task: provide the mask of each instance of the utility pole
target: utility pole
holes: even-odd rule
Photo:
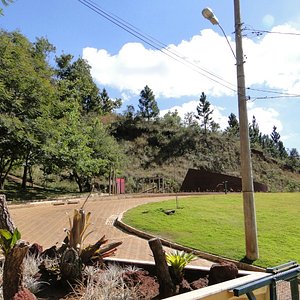
[[[244,64],[244,57],[243,53],[242,40],[240,8],[240,0],[234,0],[235,37],[236,47],[236,55],[234,52],[221,25],[211,9],[209,8],[202,9],[202,15],[214,25],[218,25],[227,41],[228,44],[236,60],[237,72],[238,103],[239,113],[240,146],[241,173],[242,181],[243,202],[245,231],[246,249],[246,258],[253,261],[259,258],[257,236],[256,213],[255,206],[253,182],[251,156],[249,133],[249,129],[247,111],[247,101],[245,85]]]
[[[256,215],[254,193],[250,145],[249,134],[249,128],[247,112],[247,101],[245,85],[244,64],[244,57],[243,53],[242,40],[240,8],[240,0],[234,0],[235,33],[236,49],[237,84],[238,88],[238,101],[239,117],[240,139],[240,150],[241,166],[242,186],[243,198],[244,218],[246,249],[246,258],[253,261],[259,258],[257,235]]]

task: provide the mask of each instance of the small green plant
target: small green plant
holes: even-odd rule
[[[192,253],[187,253],[183,251],[180,251],[176,250],[176,251],[168,253],[166,253],[166,260],[167,262],[170,266],[172,271],[171,276],[172,274],[176,283],[180,283],[182,281],[183,275],[183,271],[187,264],[189,264],[192,260],[196,259],[196,256]]]
[[[15,245],[20,238],[21,240],[21,235],[17,228],[15,228],[13,233],[12,233],[6,229],[0,229],[0,244],[5,256],[9,255],[8,254],[12,249]]]

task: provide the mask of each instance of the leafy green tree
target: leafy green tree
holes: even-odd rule
[[[281,137],[279,133],[277,131],[277,127],[275,126],[273,126],[273,130],[271,134],[271,138],[275,144],[276,146],[280,140],[280,136]]]
[[[163,117],[156,120],[155,122],[155,126],[151,127],[155,130],[149,130],[151,135],[149,139],[148,140],[151,145],[157,146],[164,149],[163,150],[162,152],[166,152],[165,147],[171,148],[169,146],[172,142],[171,140],[176,138],[180,132],[181,128],[181,119],[176,109],[176,111],[174,112],[170,112],[166,113]],[[176,149],[172,149],[172,151],[176,151]]]
[[[219,131],[220,129],[220,125],[214,121],[212,119],[211,126],[211,131],[215,133]]]
[[[146,85],[142,91],[140,93],[139,104],[138,106],[140,110],[139,115],[143,118],[147,119],[148,121],[153,118],[157,117],[159,114],[159,109],[157,103],[155,99],[155,96],[152,90]]]
[[[159,134],[161,137],[159,146],[160,150],[156,161],[158,161],[162,164],[164,161],[169,160],[173,157],[173,161],[177,157],[181,157],[185,154],[191,151],[194,151],[196,147],[196,140],[199,135],[199,131],[196,130],[199,129],[199,126],[192,126],[184,127],[179,116],[177,111],[166,114],[160,121],[160,125]]]
[[[102,103],[98,87],[93,81],[90,71],[91,68],[85,60],[81,58],[78,59],[73,62],[73,56],[69,54],[64,54],[56,58],[56,62],[58,67],[57,72],[57,80],[58,88],[60,92],[60,97],[62,101],[68,101],[72,98],[80,103],[82,114],[94,112],[95,113],[102,113]]]
[[[286,159],[288,157],[288,153],[287,152],[282,141],[279,141],[277,145],[277,148],[279,153],[279,157],[282,159]]]
[[[253,116],[252,119],[252,121],[249,127],[249,131],[250,141],[251,145],[258,145],[259,143],[259,139],[260,133],[259,126],[256,120],[255,116]]]
[[[195,126],[197,123],[195,115],[193,112],[187,112],[184,116],[184,118],[183,122],[184,126],[188,127],[193,126]]]
[[[68,174],[68,177],[76,182],[80,192],[91,190],[92,180],[95,176],[106,174],[112,162],[116,167],[123,159],[118,159],[120,151],[113,137],[109,136],[100,121],[100,116],[103,112],[102,104],[100,94],[89,73],[89,67],[84,60],[79,59],[72,63],[71,61],[73,57],[70,55],[63,55],[56,59],[58,66],[56,80],[56,85],[58,92],[59,104],[53,105],[54,115],[52,119],[48,119],[49,125],[52,129],[48,134],[46,141],[46,145],[43,149],[45,154],[44,167],[44,173]],[[55,128],[52,127],[56,124]]]
[[[23,35],[18,32],[10,32],[0,31],[0,95],[1,99],[0,110],[0,130],[1,134],[0,141],[0,188],[4,187],[4,180],[13,166],[22,164],[24,165],[23,188],[26,187],[26,180],[28,167],[38,155],[41,147],[42,139],[41,129],[39,126],[38,120],[46,109],[47,104],[54,94],[53,86],[51,80],[51,69],[45,59],[48,50],[41,45],[42,40],[38,40],[35,44],[30,43]],[[46,42],[45,38],[42,42]]]
[[[123,115],[124,115],[126,119],[133,120],[135,116],[135,109],[133,105],[127,105],[126,109],[123,113]]]
[[[200,119],[200,126],[204,128],[204,133],[206,136],[208,128],[211,128],[212,122],[213,121],[212,116],[213,111],[210,106],[211,106],[210,102],[205,98],[207,98],[203,91],[199,99],[199,103],[197,106],[197,113],[196,117],[199,121]]]
[[[104,88],[100,94],[100,102],[101,110],[103,113],[104,114],[111,113],[115,110],[121,107],[122,103],[122,100],[120,99],[112,100],[109,96],[105,88]]]
[[[231,113],[228,117],[228,126],[225,130],[225,132],[226,132],[233,136],[239,136],[239,122],[235,114]]]
[[[293,149],[290,149],[288,156],[286,160],[287,161],[287,165],[290,166],[291,169],[300,172],[300,156],[298,150],[295,148],[291,148]]]
[[[269,136],[269,135],[264,134],[260,133],[259,136],[259,143],[266,153],[268,153],[272,155],[272,156],[276,156],[278,154],[275,146],[273,141]]]
[[[1,0],[1,1],[4,5],[8,5],[9,3],[13,3],[13,0]]]
[[[5,6],[6,6],[10,3],[13,3],[13,0],[1,0],[2,4]],[[1,7],[0,10],[0,15],[3,15],[3,11]]]
[[[70,178],[75,180],[78,185],[80,192],[90,189],[90,179],[98,170],[98,163],[92,159],[93,148],[88,147],[91,141],[90,134],[90,127],[88,126],[82,121],[79,104],[74,101],[69,111],[65,111],[63,118],[56,120],[57,127],[52,129],[48,136],[46,145],[44,148],[45,153],[44,172],[47,174],[55,173],[59,174],[63,172],[68,173]]]
[[[284,146],[282,141],[280,139],[281,136],[280,135],[277,131],[277,127],[275,126],[273,126],[273,130],[270,136],[273,142],[274,150],[275,153],[276,151],[276,156],[277,156],[282,159],[284,159],[288,157],[288,154]]]

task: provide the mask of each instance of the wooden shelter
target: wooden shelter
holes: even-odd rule
[[[189,169],[185,177],[180,190],[182,192],[242,192],[242,183],[241,178],[224,174],[211,172],[210,171],[193,169]],[[254,182],[254,192],[267,192],[269,188],[265,184]]]

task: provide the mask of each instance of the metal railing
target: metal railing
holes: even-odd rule
[[[246,294],[249,300],[257,300],[253,292],[255,290],[268,285],[270,286],[270,300],[276,300],[278,295],[277,290],[277,283],[283,281],[288,282],[290,290],[291,300],[299,300],[299,286],[298,277],[300,273],[300,267],[294,260],[285,264],[271,268],[269,268],[265,271],[271,275],[261,279],[259,279],[254,281],[234,288],[233,290],[234,296],[238,297]]]

